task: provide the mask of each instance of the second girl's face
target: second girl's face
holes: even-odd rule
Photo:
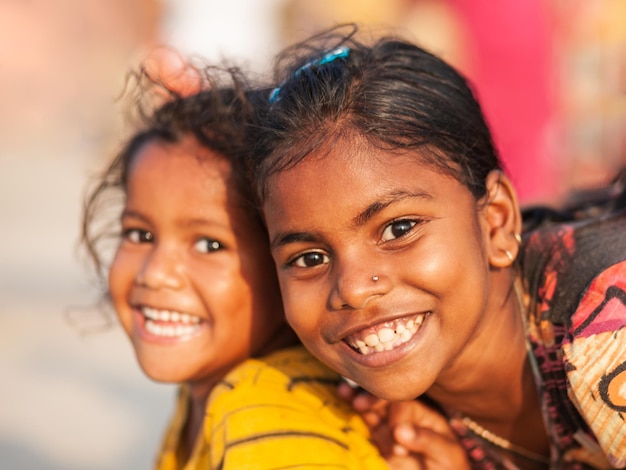
[[[114,306],[121,322],[133,344],[139,363],[148,376],[158,381],[195,383],[208,389],[231,368],[248,357],[263,353],[274,343],[281,341],[282,328],[286,328],[273,264],[264,234],[244,209],[230,181],[230,164],[189,139],[176,144],[154,141],[145,145],[135,157],[129,171],[126,202],[122,218],[123,236],[110,271],[109,286]]]
[[[466,187],[456,180],[419,163],[417,155],[395,155],[376,149],[363,149],[351,141],[309,156],[299,164],[270,178],[264,207],[273,255],[276,262],[287,319],[306,347],[325,363],[379,397],[395,400],[415,398],[438,381],[459,378],[458,370],[463,368],[462,350],[476,348],[473,342],[480,329],[490,294],[490,269],[488,256],[489,230],[475,199]]]

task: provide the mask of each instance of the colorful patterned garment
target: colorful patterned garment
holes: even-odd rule
[[[389,468],[369,439],[369,431],[358,415],[335,394],[340,377],[322,365],[300,346],[280,351],[261,359],[251,359],[230,372],[213,390],[207,403],[204,433],[199,436],[190,460],[185,464],[178,461],[177,455],[180,450],[181,433],[187,416],[188,404],[187,388],[181,387],[177,410],[166,435],[156,468],[160,470],[233,469],[345,469],[380,470]]]
[[[527,322],[529,354],[542,404],[544,417],[552,444],[551,469],[626,468],[626,212],[591,221],[550,225],[525,235],[524,249],[520,261],[529,304]],[[472,459],[474,468],[487,469],[516,468],[457,421],[452,423]]]

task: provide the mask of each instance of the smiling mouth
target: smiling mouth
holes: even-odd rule
[[[183,337],[191,335],[201,328],[201,318],[197,316],[186,313],[168,310],[162,310],[144,306],[139,309],[145,319],[145,330],[149,333],[155,336],[172,338]]]
[[[407,342],[416,335],[429,311],[427,312],[382,323],[348,336],[344,340],[351,348],[363,355],[369,355],[377,352],[390,351],[398,347]]]

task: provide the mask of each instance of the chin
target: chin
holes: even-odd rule
[[[185,382],[188,378],[187,376],[181,374],[180,364],[176,367],[163,367],[163,363],[156,366],[152,364],[148,364],[140,362],[140,366],[146,376],[153,381],[166,384],[179,383]]]
[[[424,387],[409,383],[403,379],[406,375],[399,374],[397,379],[387,380],[380,379],[356,381],[360,386],[373,395],[379,398],[389,401],[403,401],[412,400],[418,397],[427,391]]]

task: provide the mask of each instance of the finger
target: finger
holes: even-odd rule
[[[360,413],[363,420],[370,429],[380,426],[383,421],[381,414],[375,411],[368,411]]]
[[[422,459],[418,456],[412,455],[400,456],[396,455],[392,455],[386,458],[386,460],[388,465],[391,470],[421,470],[426,468],[423,464]]]
[[[387,418],[391,427],[395,427],[401,424],[410,424],[415,427],[426,428],[453,439],[456,439],[448,421],[441,413],[418,400],[410,400],[412,401],[396,402],[389,404],[388,416]]]
[[[406,452],[420,455],[424,462],[426,468],[448,468],[463,469],[470,468],[465,451],[456,438],[451,438],[433,431],[431,429],[417,428],[407,424],[397,425],[393,432],[397,448],[394,445],[394,451]]]
[[[357,394],[358,390],[352,387],[348,383],[341,381],[337,388],[337,392],[338,396],[346,401],[351,402]]]
[[[186,96],[197,93],[201,89],[202,81],[199,71],[192,67],[185,60],[181,54],[174,50],[167,47],[157,47],[151,51],[149,55],[144,61],[143,65],[148,76],[153,80],[163,85],[170,91],[182,96]]]
[[[352,405],[355,410],[361,412],[368,411],[383,411],[387,407],[389,403],[385,400],[379,398],[365,391],[363,391],[354,396],[352,401]]]
[[[405,447],[399,444],[395,443],[392,448],[392,453],[397,456],[406,456],[410,454],[409,450]]]

